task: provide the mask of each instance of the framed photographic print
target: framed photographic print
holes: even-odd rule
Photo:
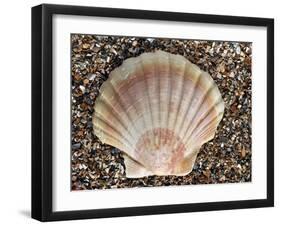
[[[32,8],[32,217],[41,221],[47,221],[186,212],[246,208],[269,207],[274,205],[274,41],[274,23],[273,19],[122,9],[53,5],[43,4]]]

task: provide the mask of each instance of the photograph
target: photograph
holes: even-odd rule
[[[116,36],[101,34],[89,34],[71,33],[70,37],[71,85],[71,139],[71,176],[71,191],[169,186],[221,184],[228,183],[250,183],[252,179],[252,43],[232,40],[205,40],[150,37]]]

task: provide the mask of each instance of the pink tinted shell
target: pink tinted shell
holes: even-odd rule
[[[203,71],[182,56],[160,51],[150,53],[144,53],[137,57],[130,58],[124,61],[122,65],[111,72],[107,81],[103,83],[100,89],[100,94],[95,102],[93,120],[94,132],[102,142],[113,146],[123,151],[124,155],[127,177],[141,177],[151,175],[185,175],[191,172],[200,147],[214,137],[217,127],[223,116],[224,104],[219,89],[209,74]]]

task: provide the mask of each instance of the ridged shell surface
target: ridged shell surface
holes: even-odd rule
[[[122,65],[111,72],[107,81],[102,84],[99,95],[95,102],[93,120],[94,132],[102,142],[113,146],[123,151],[125,155],[126,177],[141,177],[151,175],[186,175],[191,171],[200,147],[206,142],[213,139],[217,127],[223,116],[224,104],[217,86],[209,74],[203,71],[182,56],[160,51],[149,53],[144,53],[137,57],[130,58],[124,61]]]

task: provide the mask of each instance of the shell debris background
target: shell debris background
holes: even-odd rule
[[[181,185],[247,182],[251,181],[251,61],[252,47],[251,43],[243,43],[220,41],[204,41],[151,38],[120,37],[74,34],[71,36],[72,52],[71,58],[72,64],[72,143],[71,158],[72,176],[72,190],[98,189],[132,187]],[[201,147],[192,172],[185,176],[150,176],[142,178],[126,178],[123,154],[118,149],[100,142],[93,132],[92,116],[94,103],[99,93],[99,89],[103,82],[107,80],[109,73],[115,68],[121,65],[125,59],[139,55],[144,52],[152,52],[156,50],[161,50],[183,56],[211,75],[219,88],[225,103],[224,117],[219,125],[214,139],[208,142]]]

